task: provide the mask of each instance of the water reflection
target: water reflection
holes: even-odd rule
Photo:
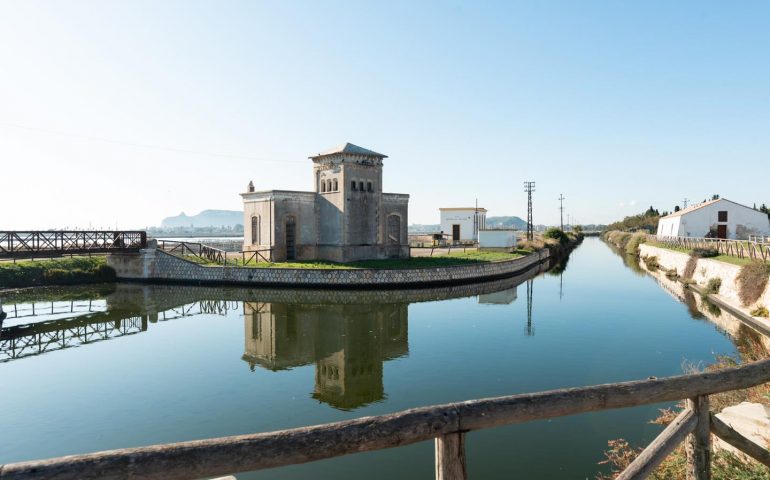
[[[315,363],[315,385],[313,397],[336,408],[348,410],[381,400],[385,396],[383,384],[383,362],[408,355],[408,304],[381,304],[374,308],[369,305],[317,305],[244,302],[245,350],[243,357],[253,371],[256,365],[275,371]]]
[[[414,290],[364,291],[260,290],[255,289],[122,284],[100,287],[53,289],[0,293],[6,317],[0,329],[0,363],[11,361],[151,331],[154,324],[199,316],[243,317],[244,347],[241,357],[253,372],[258,367],[275,372],[313,364],[316,369],[312,397],[337,409],[352,410],[384,399],[383,363],[409,355],[408,320],[410,303],[476,296],[480,305],[508,305],[517,300],[517,286],[526,281],[528,309],[527,335],[532,335],[532,278],[546,270],[543,265],[511,278],[478,284]]]

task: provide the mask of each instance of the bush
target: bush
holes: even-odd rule
[[[757,308],[750,312],[751,315],[755,317],[760,317],[767,318],[770,316],[770,312],[768,312],[768,309],[764,306],[758,306]]]
[[[77,257],[38,261],[26,261],[0,264],[0,288],[5,288],[50,285],[65,285],[110,282],[115,281],[115,271],[107,265],[105,257]]]
[[[627,254],[635,255],[639,256],[639,245],[646,242],[646,233],[642,232],[638,232],[630,236],[626,244],[625,250]]]
[[[691,253],[692,256],[698,258],[711,258],[719,256],[718,250],[713,248],[694,248]]]
[[[655,271],[660,267],[657,256],[644,256],[646,257],[642,257],[642,259],[647,267],[650,271]]]
[[[676,268],[673,268],[666,270],[665,274],[667,278],[672,279],[670,280],[675,280],[679,278],[679,276]]]
[[[565,245],[569,242],[569,238],[565,232],[558,228],[553,227],[549,228],[544,232],[543,237],[547,239],[553,239],[558,241],[561,245]]]
[[[757,261],[743,266],[736,278],[738,285],[738,291],[740,299],[744,306],[748,306],[758,301],[764,292],[770,276],[770,266],[766,263]]]
[[[717,294],[721,287],[722,281],[720,277],[710,278],[704,289],[704,293],[709,294]]]

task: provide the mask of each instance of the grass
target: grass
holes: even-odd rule
[[[707,258],[711,260],[715,260],[735,265],[742,266],[754,263],[754,260],[747,258],[743,258],[727,255],[719,255],[712,257],[698,257],[701,258]],[[688,254],[693,254],[692,249],[690,249],[679,247],[671,247],[659,242],[650,241],[646,244],[655,247],[678,252]],[[770,261],[766,263],[770,265]]]
[[[93,283],[111,282],[115,280],[115,271],[110,267],[106,265],[106,257],[79,257],[44,260],[9,262],[0,263],[0,288],[12,288],[51,285],[67,285]]]
[[[239,260],[228,260],[228,265],[237,266],[244,266],[256,268],[282,268],[307,269],[403,269],[457,266],[504,261],[516,259],[533,252],[522,249],[513,253],[499,252],[481,252],[475,251],[459,252],[429,257],[414,257],[403,259],[366,260],[347,263],[338,263],[327,261],[262,262],[249,261],[245,265]],[[184,257],[203,265],[213,266],[217,264],[194,257]]]

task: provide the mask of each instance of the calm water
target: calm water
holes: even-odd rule
[[[562,275],[536,272],[512,280],[483,285],[416,292],[325,292],[124,285],[0,295],[7,315],[0,340],[0,426],[0,463],[107,449],[273,430],[386,413],[422,405],[523,392],[679,374],[684,362],[711,362],[715,354],[736,354],[730,338],[707,320],[697,318],[649,277],[631,269],[601,241],[589,238],[576,250]],[[639,444],[651,441],[660,429],[647,423],[663,405],[647,407],[582,415],[470,433],[467,442],[469,474],[474,478],[594,478],[608,440],[622,437]],[[250,474],[237,474],[238,478],[432,478],[434,445],[427,443]],[[21,327],[37,321],[35,328]]]

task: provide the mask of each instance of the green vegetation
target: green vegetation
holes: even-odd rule
[[[646,242],[646,238],[647,234],[644,232],[636,232],[627,241],[625,250],[627,254],[639,256],[640,252],[639,245]]]
[[[414,257],[403,259],[366,260],[347,263],[337,263],[329,261],[320,261],[268,262],[251,260],[244,265],[240,260],[228,260],[228,266],[244,266],[256,268],[278,268],[311,269],[398,269],[424,268],[454,266],[504,261],[518,258],[533,252],[530,250],[520,249],[512,253],[502,252],[481,252],[475,251],[457,252],[429,257]],[[186,256],[197,263],[209,266],[218,266],[218,264],[200,259],[196,257],[192,258]]]
[[[627,232],[644,231],[651,233],[657,231],[658,222],[661,216],[666,216],[668,212],[659,213],[659,211],[651,206],[646,211],[640,214],[626,217],[621,221],[615,222],[607,226],[607,231],[623,231]]]
[[[703,291],[707,294],[718,294],[722,283],[722,279],[718,277],[710,278]]]
[[[692,256],[700,258],[713,258],[719,256],[718,250],[713,248],[694,248],[691,252]]]
[[[551,227],[546,230],[543,234],[544,239],[552,239],[558,241],[562,245],[566,245],[570,240],[568,236],[565,232],[560,229],[555,227]]]
[[[763,262],[752,262],[743,266],[736,278],[740,300],[744,306],[748,306],[759,300],[766,288],[770,277],[770,265]]]
[[[93,283],[111,282],[115,280],[115,272],[111,267],[107,266],[105,257],[74,257],[48,260],[9,262],[0,263],[0,288],[7,288],[52,285],[67,285]]]
[[[763,306],[758,306],[758,307],[751,311],[750,314],[755,317],[759,317],[768,318],[770,315],[770,311],[769,313],[767,307]]]
[[[679,279],[679,275],[676,268],[670,268],[672,269],[667,269],[665,272],[666,277],[671,280],[675,280]]]

